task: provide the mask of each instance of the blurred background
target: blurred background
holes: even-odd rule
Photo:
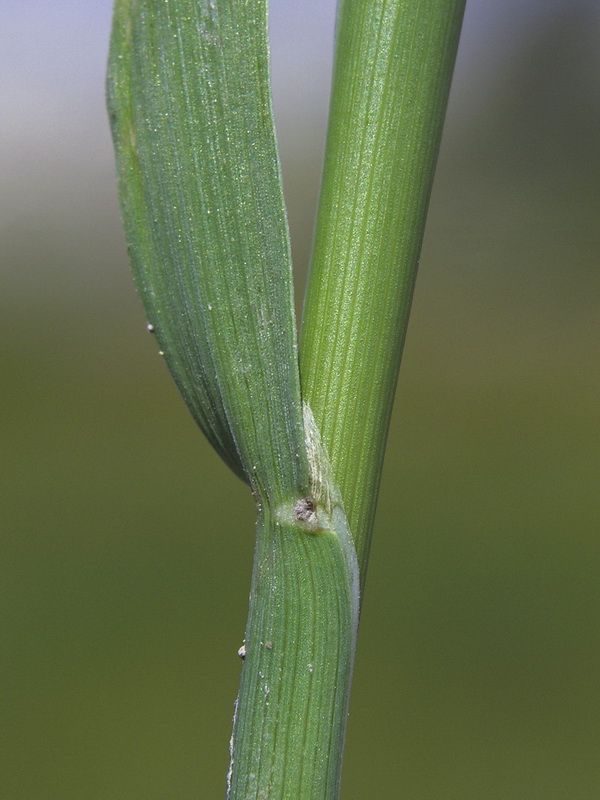
[[[361,627],[342,793],[343,800],[379,797],[423,800],[594,800],[600,796],[600,588],[599,408],[600,12],[594,0],[507,0],[500,4],[472,1],[467,9],[389,443]],[[207,446],[180,400],[145,328],[145,319],[130,278],[118,213],[103,83],[111,13],[110,0],[3,0],[0,10],[1,308],[2,410],[0,516],[1,797],[5,800],[200,800],[223,797],[233,703],[237,691],[253,544],[253,510],[250,498]],[[325,129],[335,0],[272,0],[274,94],[300,292],[308,258]]]

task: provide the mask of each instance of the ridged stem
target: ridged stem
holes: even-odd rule
[[[336,55],[325,163],[313,256],[303,317],[300,357],[303,400],[311,406],[330,458],[334,478],[340,489],[364,578],[387,433],[425,223],[425,219],[464,8],[464,0],[340,0]]]
[[[262,508],[257,521],[257,538],[243,668],[231,743],[231,759],[227,800],[333,800],[338,796],[358,614],[358,571],[352,542],[340,507],[332,507],[330,518],[324,508],[317,511],[326,529],[310,530],[305,522],[293,518],[299,510],[292,506],[277,510]]]

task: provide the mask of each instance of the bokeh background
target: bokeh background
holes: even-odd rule
[[[600,597],[599,402],[600,12],[594,0],[507,0],[502,3],[472,1],[467,10],[388,449],[361,629],[342,794],[344,800],[379,797],[432,800],[594,800],[600,796]],[[253,543],[253,508],[244,489],[206,445],[181,402],[151,341],[130,279],[118,215],[111,146],[104,108],[103,81],[111,11],[109,0],[3,0],[0,8],[1,346],[0,629],[0,796],[5,800],[206,800],[223,797],[233,702],[237,689]],[[335,0],[272,0],[274,90],[299,287],[308,257],[325,127]]]

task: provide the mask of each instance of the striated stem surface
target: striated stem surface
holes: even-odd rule
[[[311,405],[331,460],[334,478],[341,491],[357,551],[363,582],[365,573],[387,433],[416,274],[431,187],[464,8],[464,0],[340,0],[336,54],[326,154],[314,249],[304,309],[301,345],[302,398]]]

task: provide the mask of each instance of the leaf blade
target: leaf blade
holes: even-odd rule
[[[274,131],[269,88],[266,8],[265,0],[213,2],[138,0],[117,0],[109,66],[108,97],[120,179],[123,216],[134,270],[141,296],[169,367],[191,411],[217,451],[238,474],[243,474],[260,495],[276,495],[276,501],[306,488],[307,460],[302,456],[303,433],[292,295],[290,250]]]

